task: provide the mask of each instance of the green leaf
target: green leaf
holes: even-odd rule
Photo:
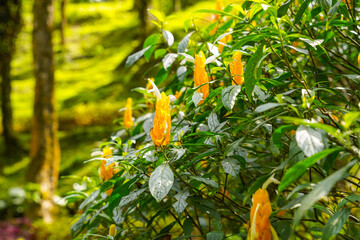
[[[120,202],[118,206],[118,207],[122,207],[130,203],[131,202],[136,200],[146,189],[147,188],[142,188],[144,189],[137,189],[133,191],[128,195],[123,197]]]
[[[325,41],[322,39],[313,39],[300,37],[300,41],[301,40],[308,44],[315,49],[318,49],[315,47],[320,46],[321,46],[321,44]]]
[[[310,127],[302,125],[298,127],[295,135],[298,146],[302,149],[305,155],[305,156],[309,157],[321,151],[325,148],[324,139],[323,141],[322,133],[318,130],[314,129]]]
[[[153,34],[148,37],[147,37],[145,41],[144,40],[143,48],[145,48],[149,46],[151,46],[144,54],[145,57],[148,62],[150,58],[156,47],[155,45],[157,44],[160,38],[160,35],[158,34]]]
[[[282,136],[283,136],[285,132],[293,130],[294,130],[299,126],[291,125],[285,125],[278,128],[273,132],[272,139],[274,146],[275,146],[280,149],[283,145]]]
[[[169,47],[171,47],[172,46],[174,42],[174,37],[173,35],[170,31],[164,30],[162,32],[165,39]]]
[[[339,233],[341,230],[347,219],[350,214],[350,209],[346,208],[344,208],[337,212],[333,215],[330,218],[327,222],[325,227],[323,231],[322,240],[326,240]]]
[[[252,34],[254,35],[248,35],[241,38],[237,40],[235,44],[233,45],[231,49],[234,50],[240,49],[242,46],[249,42],[259,42],[263,39],[267,37],[271,37],[271,34],[260,34],[262,35],[256,34]]]
[[[259,45],[256,51],[247,62],[245,71],[244,75],[245,83],[244,82],[245,87],[245,91],[249,99],[251,99],[252,93],[257,80],[260,78],[261,68],[258,64],[261,59],[262,59],[263,55],[263,49],[264,43],[263,43]]]
[[[290,0],[286,1],[282,6],[280,6],[277,12],[278,17],[280,18],[285,15],[289,7],[294,0]]]
[[[198,181],[202,182],[215,188],[218,188],[219,187],[217,183],[214,180],[202,177],[194,176],[192,176],[190,177]]]
[[[79,210],[82,210],[85,206],[94,201],[96,201],[94,200],[98,197],[99,193],[99,189],[95,191],[90,194],[89,197],[84,200],[79,207]]]
[[[342,179],[348,175],[347,173],[348,169],[352,167],[357,161],[358,160],[354,160],[346,165],[346,166],[337,171],[325,179],[318,183],[314,189],[307,195],[305,196],[301,202],[301,206],[299,208],[296,212],[294,217],[293,226],[298,226],[299,221],[300,221],[303,216],[308,209],[313,206],[313,204],[323,197],[327,195],[335,183]]]
[[[216,114],[213,112],[209,115],[208,120],[208,126],[211,132],[216,132],[216,130],[219,125],[220,124]]]
[[[191,19],[188,19],[184,21],[184,28],[186,32],[188,32],[189,28],[193,26],[193,23]]]
[[[342,150],[342,148],[330,148],[332,149],[327,149],[313,155],[300,162],[297,163],[289,169],[286,172],[282,179],[280,184],[278,188],[279,193],[281,192],[294,181],[300,177],[306,170],[314,164],[321,159],[334,152]]]
[[[359,202],[360,204],[360,195],[356,194],[352,194],[350,195],[345,197],[340,200],[337,207],[338,210],[342,208],[345,204],[352,202]]]
[[[345,124],[344,125],[345,129],[348,129],[355,120],[360,116],[360,112],[349,112],[344,115],[344,120]]]
[[[168,69],[173,63],[176,59],[178,55],[173,53],[170,53],[166,54],[162,61],[163,62],[163,66],[166,71],[168,70]]]
[[[243,140],[244,139],[239,139],[227,145],[225,150],[224,152],[224,156],[227,156],[236,149]]]
[[[226,109],[230,110],[234,107],[237,95],[239,94],[241,90],[241,86],[237,85],[234,85],[227,87],[222,90],[222,102]]]
[[[224,235],[224,234],[225,233],[221,232],[214,231],[212,232],[207,233],[206,238],[206,240],[222,240]]]
[[[316,0],[316,1],[323,9],[328,10],[332,7],[332,0]]]
[[[222,11],[220,11],[212,9],[201,9],[194,12],[195,13],[206,13],[217,14],[222,15],[229,16],[242,20],[241,18],[235,15]]]
[[[237,159],[229,157],[231,158],[229,158],[224,159],[221,163],[223,168],[225,172],[234,177],[238,177],[239,171],[240,173],[240,168],[239,161]]]
[[[168,234],[173,227],[177,222],[175,221],[171,223],[162,229],[160,232],[153,240],[160,240],[164,238],[162,237],[168,236]]]
[[[304,183],[304,184],[299,185],[294,188],[286,197],[286,198],[288,201],[291,197],[293,195],[299,191],[304,189],[310,186],[312,184],[308,183]]]
[[[334,19],[335,16],[338,10],[339,6],[341,2],[341,0],[338,0],[334,6],[332,6],[328,13],[328,22],[329,22],[333,19]]]
[[[190,218],[186,218],[184,222],[183,223],[183,230],[185,235],[191,235],[191,234],[193,230],[192,222]]]
[[[166,55],[167,51],[166,49],[157,49],[154,54],[155,59],[157,59],[161,58]]]
[[[144,48],[145,48],[149,46],[154,45],[157,43],[158,43],[159,39],[160,39],[160,35],[158,34],[153,34],[149,36],[149,38],[148,36],[144,42],[143,47]]]
[[[313,123],[306,121],[308,120],[292,117],[278,117],[281,119],[285,122],[289,123],[298,124],[298,125],[300,124],[308,126],[315,128],[321,129],[337,138],[339,137],[339,134],[337,129],[329,125],[324,124],[320,123]]]
[[[156,200],[158,202],[159,202],[167,195],[171,188],[173,184],[174,180],[174,176],[168,164],[164,163],[163,163],[154,170],[150,176],[149,183],[149,188],[152,195]]]
[[[312,0],[307,0],[303,2],[300,7],[295,17],[294,24],[294,25],[298,23],[301,19],[305,11]]]
[[[131,179],[131,180],[124,183],[125,178],[121,178],[117,179],[117,181],[114,186],[114,189],[111,195],[109,202],[109,208],[108,208],[110,212],[113,212],[114,208],[118,206],[122,198],[128,195],[129,195],[130,191],[132,187],[139,179],[139,175],[136,176]]]
[[[164,13],[159,11],[155,9],[148,9],[149,12],[158,19],[159,22],[164,22],[165,20],[165,15]]]
[[[203,96],[202,96],[203,94],[199,92],[195,92],[192,97],[192,100],[195,106],[197,107],[200,101],[202,100]]]
[[[171,162],[177,161],[178,160],[185,154],[186,150],[185,148],[172,148],[169,150]],[[179,138],[180,140],[180,137]]]
[[[193,33],[194,32],[191,32],[188,34],[180,41],[177,49],[178,53],[184,53],[188,45],[190,38]]]
[[[292,166],[295,162],[296,163],[305,159],[305,156],[303,152],[298,146],[296,141],[295,136],[293,136],[290,143],[289,150],[289,164],[290,162]]]
[[[177,213],[180,214],[184,211],[187,205],[186,199],[190,194],[188,190],[187,190],[179,192],[176,196],[175,194],[174,198],[178,200],[172,205]]]
[[[81,216],[71,227],[71,233],[73,237],[76,237],[81,231],[85,226],[85,223],[87,219],[86,215],[81,215]]]
[[[151,46],[149,46],[131,55],[127,58],[125,66],[128,67],[130,67],[132,65],[141,58],[144,54]]]
[[[162,67],[158,72],[155,77],[155,84],[158,85],[164,81],[168,75],[169,72],[164,69],[166,68]]]
[[[254,111],[254,113],[260,113],[268,110],[279,106],[286,105],[285,103],[267,103],[263,104],[257,107]]]

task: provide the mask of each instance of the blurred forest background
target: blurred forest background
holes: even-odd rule
[[[142,48],[145,39],[157,28],[151,21],[153,17],[146,10],[150,8],[161,10],[168,16],[166,29],[174,33],[176,39],[183,38],[184,23],[188,24],[194,10],[201,8],[215,8],[216,1],[167,0],[110,0],[106,1],[94,0],[59,0],[55,1],[37,0],[0,0],[0,45],[1,95],[2,111],[0,115],[3,123],[0,127],[0,225],[1,239],[17,239],[21,237],[28,239],[70,239],[70,227],[75,208],[65,207],[64,194],[74,188],[83,187],[73,183],[83,176],[96,173],[99,163],[95,161],[83,168],[83,162],[90,158],[91,149],[99,146],[99,141],[106,139],[110,134],[118,129],[112,122],[123,115],[119,110],[124,107],[126,98],[131,94],[130,89],[139,86],[145,86],[144,78],[149,66],[162,61],[160,57],[149,63],[142,59],[131,69],[125,69],[126,57]],[[57,204],[55,218],[49,220],[57,223],[48,226],[42,217],[34,213],[34,205],[38,204],[44,196],[37,181],[28,181],[32,174],[35,180],[41,168],[39,161],[30,152],[35,151],[31,143],[31,132],[44,129],[41,122],[33,120],[35,93],[35,81],[34,61],[42,61],[45,65],[49,63],[43,56],[46,45],[32,40],[34,24],[34,13],[38,18],[38,28],[42,24],[53,27],[48,29],[52,35],[52,47],[54,67],[55,91],[54,105],[56,109],[52,116],[58,120],[58,130],[57,135],[60,145],[61,159],[59,169],[59,182],[54,198]],[[47,12],[52,6],[53,24],[40,18],[51,20],[51,10]],[[35,108],[40,108],[42,104],[35,104]],[[39,51],[33,54],[33,47]],[[37,123],[35,128],[32,122]]]

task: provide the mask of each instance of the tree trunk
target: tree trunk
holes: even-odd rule
[[[67,19],[66,14],[66,10],[67,0],[61,0],[61,24],[60,28],[61,36],[61,43],[64,48],[65,45],[65,31]]]
[[[39,183],[40,185],[42,200],[40,206],[40,216],[48,223],[52,223],[52,215],[54,208],[53,198],[57,185],[59,171],[60,155],[59,143],[57,137],[57,117],[55,109],[54,82],[54,75],[53,52],[52,42],[53,14],[53,0],[34,0],[33,13],[34,13],[33,28],[33,45],[34,73],[36,81],[35,90],[34,112],[32,124],[32,131],[31,150],[30,154],[31,160],[30,167],[28,170],[28,180]]]
[[[136,10],[138,14],[138,18],[140,19],[141,29],[141,34],[142,34],[141,38],[143,38],[143,36],[147,36],[148,21],[147,16],[148,16],[147,12],[148,6],[151,2],[151,0],[135,0],[134,3],[134,10]]]
[[[5,145],[5,151],[7,155],[16,153],[19,146],[16,140],[13,130],[13,116],[11,104],[11,87],[10,66],[15,47],[15,41],[18,33],[21,27],[21,0],[0,0],[0,23],[2,23],[0,27],[0,60],[1,88],[1,100],[2,122],[2,126]]]

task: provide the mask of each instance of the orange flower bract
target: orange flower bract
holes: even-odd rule
[[[174,96],[175,96],[176,99],[178,99],[182,96],[183,92],[179,91],[176,91]]]
[[[222,53],[223,49],[227,43],[232,41],[232,35],[230,34],[225,36],[219,41],[219,45],[218,48],[220,53]]]
[[[151,137],[156,146],[163,146],[169,144],[170,140],[171,119],[170,110],[170,97],[168,96],[163,92],[161,94],[161,98],[158,98],[156,104],[155,116],[153,124],[153,127],[150,132]]]
[[[232,60],[233,59],[231,63],[230,64],[230,71],[233,76],[233,79],[232,84],[235,85],[241,85],[244,83],[243,70],[243,65],[241,59],[241,52],[237,51],[233,54]]]
[[[106,160],[102,160],[102,162],[99,170],[101,179],[104,181],[106,181],[112,178],[115,173],[116,173],[114,169],[112,168],[115,166],[115,162],[107,166],[106,165]],[[108,158],[112,156],[112,151],[109,147],[105,147],[103,150],[103,154],[102,157],[104,158]]]
[[[272,212],[271,206],[268,193],[266,189],[261,188],[256,191],[253,195],[252,201],[253,205],[251,208],[250,218],[251,226],[249,232],[248,239],[253,240],[272,240],[271,224],[269,218]]]
[[[195,87],[196,87],[208,82],[208,77],[205,70],[205,63],[206,59],[204,54],[201,50],[198,55],[197,53],[195,56],[195,66],[194,77]],[[205,100],[209,94],[209,86],[210,85],[206,84],[201,87],[197,89],[197,91],[202,93],[203,95],[203,99]],[[198,103],[200,104],[204,101],[202,100]]]
[[[125,128],[129,129],[130,128],[133,126],[132,113],[132,98],[128,98],[127,100],[125,113],[124,118],[124,124]]]
[[[223,11],[224,7],[224,3],[223,0],[217,0],[216,3],[216,10],[221,11]],[[221,17],[220,14],[215,14],[215,21],[218,21],[220,18]]]

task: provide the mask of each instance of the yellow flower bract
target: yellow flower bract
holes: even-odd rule
[[[266,189],[261,189],[257,190],[254,194],[252,199],[253,205],[251,208],[250,217],[251,226],[249,231],[248,238],[250,240],[271,240],[273,239],[271,230],[271,226],[269,218],[272,212],[271,206],[268,193]]]
[[[99,170],[101,179],[104,181],[106,181],[112,178],[115,173],[115,170],[112,168],[115,166],[115,162],[107,166],[106,165],[106,160],[102,160],[102,162]],[[105,147],[103,150],[103,154],[102,157],[104,158],[108,158],[112,156],[112,151],[109,147]]]
[[[231,63],[230,64],[230,71],[233,76],[233,79],[232,84],[235,85],[241,85],[244,83],[243,70],[243,66],[241,58],[241,53],[240,51],[236,51],[233,55],[232,59],[233,59]]]
[[[204,84],[206,85],[201,86],[197,91],[202,93],[203,95],[203,99],[205,100],[209,94],[209,85],[204,83],[207,83],[208,81],[208,77],[205,70],[205,63],[206,59],[204,54],[201,50],[198,55],[197,53],[195,56],[195,66],[194,77],[195,87],[199,86],[203,84]],[[203,100],[199,102],[199,105],[202,104]]]
[[[163,92],[161,94],[161,98],[157,99],[156,106],[154,122],[153,123],[153,127],[150,132],[151,137],[156,146],[163,146],[169,144],[170,140],[171,119],[170,110],[170,97],[168,96]]]
[[[109,231],[109,235],[113,237],[116,235],[117,231],[115,224],[112,224],[110,227]]]
[[[129,129],[130,128],[133,126],[132,113],[132,98],[128,98],[127,100],[125,113],[124,118],[124,124],[125,128]]]

